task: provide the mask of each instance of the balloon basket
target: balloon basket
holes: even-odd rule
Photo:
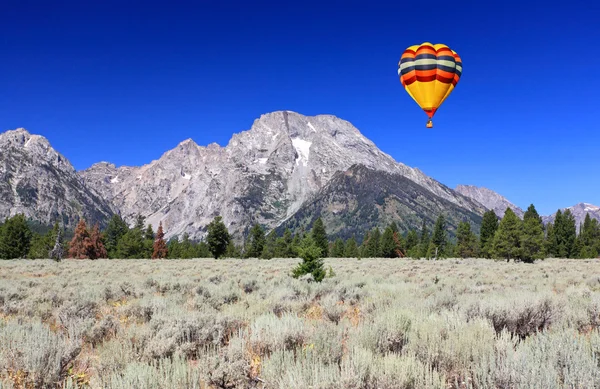
[[[429,120],[426,125],[427,128],[432,128],[433,126],[432,120]]]

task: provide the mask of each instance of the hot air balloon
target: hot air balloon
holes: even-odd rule
[[[439,107],[454,89],[462,74],[462,61],[457,53],[444,44],[432,44],[426,41],[425,43],[408,47],[402,55],[398,65],[398,75],[403,86],[407,92],[425,112],[428,116],[427,128],[433,128],[432,119]]]

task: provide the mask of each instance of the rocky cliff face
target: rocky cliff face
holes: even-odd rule
[[[477,213],[481,207],[417,170],[400,163],[378,149],[375,144],[366,138],[350,123],[329,114],[310,117],[287,111],[265,114],[255,121],[250,130],[235,134],[225,147],[214,144],[203,147],[188,139],[156,160],[141,167],[118,167],[105,163],[97,164],[79,173],[85,182],[112,202],[126,218],[132,218],[137,212],[147,217],[147,221],[155,226],[162,220],[168,237],[186,232],[197,238],[204,235],[205,227],[215,215],[220,215],[232,233],[244,233],[255,221],[272,229],[292,216],[309,200],[331,180],[335,173],[346,170],[356,164],[408,179],[446,202]]]
[[[470,185],[458,185],[455,189],[457,192],[482,204],[486,209],[494,211],[498,217],[502,218],[507,208],[511,208],[519,218],[523,218],[524,212],[522,209],[512,203],[507,199],[501,195],[489,189],[482,187],[478,187]]]
[[[45,224],[52,224],[57,220],[69,228],[74,226],[82,216],[87,222],[104,224],[113,212],[110,205],[95,192],[86,187],[73,167],[67,159],[52,148],[46,138],[38,135],[32,135],[24,129],[17,129],[0,134],[0,218],[5,218],[19,213]]]

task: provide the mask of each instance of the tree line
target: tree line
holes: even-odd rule
[[[431,231],[424,220],[420,229],[412,229],[402,234],[393,222],[382,230],[376,227],[368,231],[359,240],[353,236],[346,240],[340,238],[330,241],[321,218],[316,219],[310,230],[293,233],[288,228],[279,236],[274,229],[268,232],[259,224],[253,225],[242,244],[236,245],[220,216],[215,217],[207,227],[206,239],[198,241],[190,239],[188,234],[165,241],[165,233],[161,222],[155,233],[152,226],[145,223],[144,217],[138,215],[132,228],[118,215],[113,216],[105,229],[101,231],[98,225],[90,227],[81,219],[71,236],[66,236],[61,250],[70,258],[168,258],[172,259],[195,258],[294,258],[313,253],[319,257],[350,258],[396,258],[401,257],[435,259],[454,257],[479,257],[529,262],[548,257],[577,258],[596,258],[600,253],[600,226],[598,221],[587,215],[577,234],[576,222],[570,210],[558,211],[553,222],[544,225],[534,206],[530,205],[521,220],[509,207],[501,219],[492,211],[487,211],[483,216],[479,235],[475,234],[472,224],[467,221],[460,222],[455,234],[451,239],[445,215],[439,215]],[[33,232],[24,215],[17,215],[5,220],[0,226],[0,258],[47,258],[65,233],[59,227],[58,223],[44,234]]]

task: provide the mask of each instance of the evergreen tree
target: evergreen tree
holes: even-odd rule
[[[71,258],[82,259],[86,259],[90,258],[90,254],[94,255],[94,250],[92,242],[84,219],[80,219],[74,233],[74,235],[70,243],[69,255]]]
[[[166,244],[164,240],[164,233],[162,225],[162,222],[159,222],[158,232],[157,230],[156,238],[153,243],[153,248],[152,259],[160,259],[167,258],[168,254],[168,249]]]
[[[233,240],[230,240],[228,245],[227,248],[225,255],[226,258],[241,258],[241,252],[240,248],[236,245],[234,244]]]
[[[276,244],[276,251],[275,256],[279,258],[291,258],[294,256],[292,248],[293,237],[290,229],[286,228],[284,232],[283,236],[278,238]]]
[[[524,214],[523,225],[523,231],[520,244],[522,260],[531,263],[536,259],[542,259],[544,256],[544,233],[542,220],[532,203]]]
[[[262,254],[264,248],[265,242],[265,236],[264,229],[257,222],[250,230],[246,243],[245,252],[245,256],[248,258],[260,258]]]
[[[25,258],[29,252],[32,238],[32,233],[23,214],[18,214],[4,221],[6,222],[0,227],[0,258],[5,259]]]
[[[419,242],[419,238],[418,234],[416,230],[411,229],[407,234],[405,241],[405,247],[407,256],[414,258],[419,256],[418,249]]]
[[[298,232],[294,235],[292,243],[291,248],[292,257],[298,257],[299,255],[299,249],[301,245],[301,240],[302,242],[301,236],[299,232]]]
[[[456,254],[462,258],[469,258],[477,256],[477,239],[476,235],[472,232],[470,223],[463,221],[459,223],[457,231],[457,239]]]
[[[479,247],[480,247],[481,255],[485,258],[492,258],[493,254],[493,242],[495,234],[498,228],[498,218],[493,210],[489,210],[484,213],[481,227]]]
[[[435,224],[433,233],[432,238],[432,242],[437,249],[437,258],[445,258],[445,251],[447,243],[447,236],[446,229],[445,218],[443,214],[438,216]]]
[[[574,217],[569,209],[565,209],[564,213],[559,210],[557,211],[554,224],[554,236],[556,249],[556,253],[559,257],[566,258],[571,258],[575,256],[576,225]]]
[[[359,252],[355,237],[354,238],[354,234],[351,238],[349,238],[345,245],[344,256],[344,257],[349,258],[358,258],[359,256]]]
[[[579,256],[581,258],[596,258],[599,254],[598,250],[600,247],[600,229],[598,226],[598,221],[590,217],[589,213],[587,213],[582,227],[580,229],[579,239],[580,243]]]
[[[109,258],[117,258],[117,246],[119,241],[129,230],[127,223],[118,215],[113,215],[109,222],[105,231],[104,230],[105,242],[105,247],[108,253]]]
[[[122,236],[117,245],[116,256],[117,258],[130,259],[137,259],[145,257],[145,248],[143,236],[143,232],[138,223],[137,222],[135,227],[129,230]]]
[[[211,223],[207,227],[208,232],[207,239],[207,243],[210,251],[215,259],[219,258],[225,254],[228,245],[231,238],[226,226],[222,221],[222,216],[216,216]]]
[[[546,230],[544,246],[544,250],[547,255],[552,257],[556,256],[558,251],[556,245],[556,237],[554,233],[554,224],[550,221],[546,226]]]
[[[263,259],[271,259],[275,257],[276,249],[277,234],[276,234],[275,230],[273,230],[266,236],[265,240],[265,244],[263,250],[263,251],[260,257]]]
[[[384,231],[381,237],[380,244],[380,252],[382,257],[387,258],[396,258],[398,255],[396,251],[398,247],[394,238],[394,232],[391,226],[388,226]]]
[[[341,238],[337,238],[334,243],[332,247],[331,252],[329,256],[332,258],[343,258],[345,253],[345,249],[344,242]]]
[[[322,247],[319,247],[312,237],[313,236],[307,236],[303,241],[299,249],[299,254],[303,261],[293,270],[292,275],[295,279],[306,274],[312,274],[314,281],[320,282],[325,278],[326,272],[323,265],[322,252]]]
[[[185,259],[190,259],[199,257],[196,249],[193,244],[189,238],[189,234],[184,232],[182,239],[179,243],[180,258]]]
[[[55,244],[56,238],[59,231],[59,227],[58,222],[55,222],[53,228],[43,235],[36,234],[32,234],[32,238],[28,255],[28,258],[32,259],[36,259],[49,258],[50,252],[53,248]]]
[[[510,208],[507,209],[499,225],[493,240],[493,252],[495,257],[507,259],[507,261],[511,259],[521,259],[521,249],[520,245],[522,232],[523,229],[522,222]]]
[[[532,219],[539,223],[539,225],[543,225],[542,219],[538,213],[534,205],[530,203],[530,205],[524,214],[523,220],[524,222],[529,219]]]
[[[173,259],[178,259],[182,258],[182,254],[181,245],[178,238],[176,237],[172,237],[167,243],[167,248],[168,258]]]
[[[328,237],[322,220],[320,217],[314,222],[311,233],[311,236],[314,242],[321,250],[321,256],[323,257],[327,255],[329,250],[329,244]]]
[[[366,258],[379,258],[382,256],[380,246],[381,237],[381,233],[378,227],[376,227],[368,233],[366,241],[363,241],[361,248],[361,257]]]
[[[427,257],[427,254],[429,250],[430,241],[431,239],[430,234],[426,226],[426,222],[425,219],[423,219],[419,243],[419,257],[423,258]]]

